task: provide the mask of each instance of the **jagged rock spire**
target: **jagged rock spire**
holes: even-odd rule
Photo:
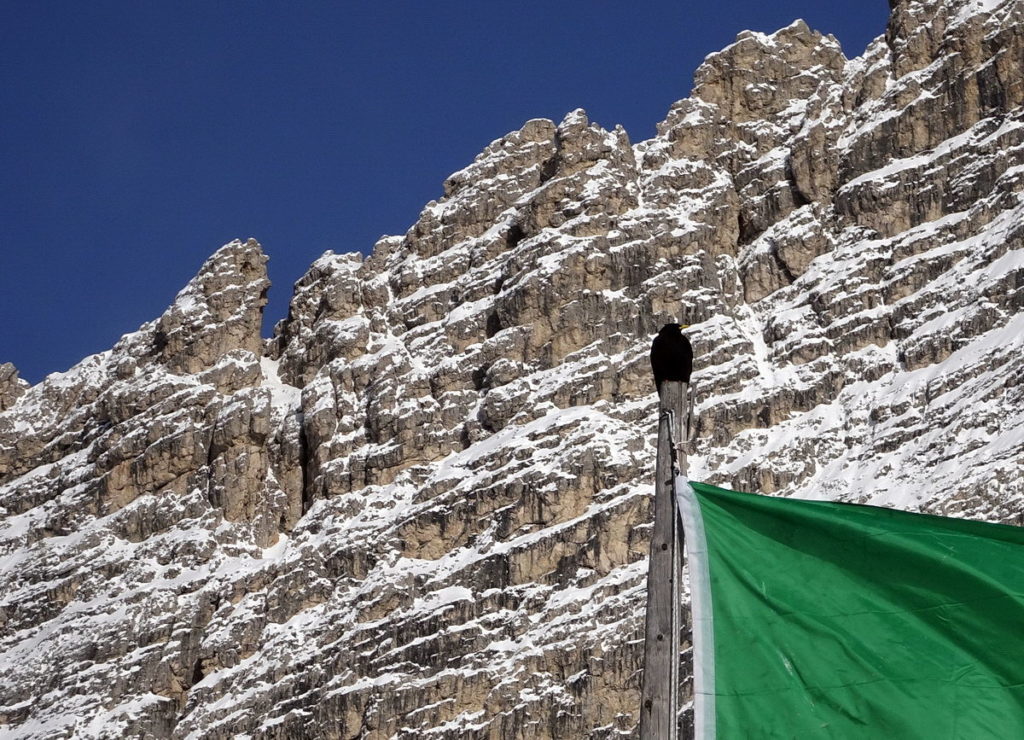
[[[27,382],[18,377],[18,369],[10,362],[0,364],[0,412],[10,407],[25,391],[30,386]]]
[[[253,238],[246,241],[237,240],[225,245],[211,256],[155,324],[153,352],[171,371],[183,373],[198,373],[213,367],[221,357],[233,350],[244,350],[258,355],[262,353],[260,333],[267,292],[270,286],[265,265],[267,258],[259,244]]]

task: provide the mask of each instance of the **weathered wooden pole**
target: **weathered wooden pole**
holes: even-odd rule
[[[678,523],[674,491],[675,466],[685,471],[685,456],[679,447],[680,458],[677,463],[674,446],[683,444],[688,427],[685,421],[687,385],[677,381],[663,381],[660,388],[660,412],[656,468],[654,528],[652,533],[648,577],[648,594],[645,637],[645,658],[641,700],[640,733],[642,740],[676,740],[678,720],[681,588],[682,530]]]
[[[694,409],[694,384],[690,383],[682,383],[682,395],[683,413],[680,417],[678,429],[673,431],[677,454],[677,466],[679,471],[684,477],[688,476],[688,462],[687,455],[692,452],[696,430],[693,413]],[[680,549],[683,543],[682,530],[680,526]]]

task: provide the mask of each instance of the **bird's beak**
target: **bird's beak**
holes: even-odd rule
[[[688,325],[678,324],[677,326],[681,329],[685,329],[689,328],[690,325]]]

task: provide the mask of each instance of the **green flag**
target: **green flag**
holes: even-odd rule
[[[677,478],[676,491],[684,520],[693,612],[696,738],[743,738],[847,738],[947,740],[1024,739],[1024,529],[859,505],[778,498],[734,492]]]

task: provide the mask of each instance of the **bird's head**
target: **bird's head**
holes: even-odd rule
[[[668,323],[663,326],[659,333],[662,335],[680,335],[683,328],[684,329],[689,328],[689,325],[685,325],[678,323]]]

